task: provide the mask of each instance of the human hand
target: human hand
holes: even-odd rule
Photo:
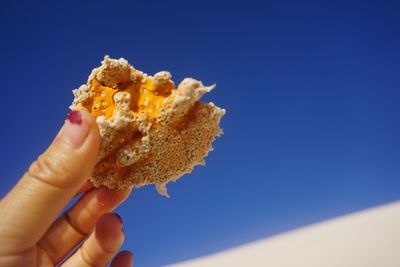
[[[87,267],[92,266],[105,266],[117,253],[124,240],[124,234],[122,228],[122,221],[118,215],[110,213],[113,209],[128,197],[130,190],[114,191],[103,188],[94,188],[87,180],[96,162],[100,139],[98,129],[94,119],[86,112],[73,111],[69,115],[64,125],[50,146],[30,167],[17,184],[0,202],[0,266],[8,267],[55,266],[61,262],[61,266]],[[118,254],[111,263],[111,267],[123,267],[132,266],[133,258],[130,252],[125,251]],[[84,193],[78,201],[68,210],[56,219],[63,208],[75,195],[80,193]],[[85,237],[86,239],[78,249],[70,255],[73,250]],[[67,255],[71,256],[63,261]]]

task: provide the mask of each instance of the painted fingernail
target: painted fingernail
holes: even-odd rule
[[[120,215],[115,213],[114,215],[118,218],[122,226],[123,222],[122,219]]]
[[[76,110],[73,110],[75,111],[71,111],[69,114],[68,113],[67,120],[73,124],[78,124],[79,126],[82,122],[82,117],[80,112]]]
[[[74,110],[69,113],[62,129],[61,128],[60,136],[70,142],[75,148],[79,148],[83,143],[87,136],[89,131],[88,125],[86,124],[82,118],[82,115],[80,111]]]

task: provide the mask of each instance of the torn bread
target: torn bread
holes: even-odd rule
[[[73,90],[74,98],[71,109],[85,109],[95,116],[100,131],[101,139],[98,162],[90,178],[95,186],[103,185],[111,189],[123,189],[129,187],[139,187],[149,184],[155,184],[159,194],[167,195],[166,184],[170,181],[175,181],[184,174],[192,171],[193,167],[199,164],[204,165],[204,158],[213,149],[211,144],[216,137],[222,134],[219,124],[225,110],[218,107],[211,103],[203,103],[198,100],[206,93],[212,90],[215,86],[204,86],[201,82],[191,78],[186,78],[176,88],[171,78],[170,72],[163,71],[150,76],[134,68],[123,58],[116,60],[106,56],[99,67],[94,69],[90,75],[87,84]]]

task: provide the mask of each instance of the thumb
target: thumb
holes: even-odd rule
[[[96,162],[100,139],[98,129],[94,119],[90,114],[84,111],[71,111],[64,125],[48,149],[33,162],[29,169],[13,189],[0,203],[0,239],[4,241],[10,238],[12,242],[0,242],[0,253],[5,249],[2,245],[7,244],[7,249],[11,249],[10,244],[14,245],[20,250],[26,249],[35,244],[46,231],[57,215],[70,200],[88,178]]]

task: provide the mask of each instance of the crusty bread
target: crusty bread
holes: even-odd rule
[[[139,187],[149,184],[155,184],[157,189],[160,194],[167,196],[166,184],[170,181],[175,181],[184,174],[191,172],[194,166],[198,164],[204,165],[204,158],[212,149],[211,143],[218,136],[223,133],[218,124],[225,111],[211,103],[206,104],[198,101],[204,94],[212,90],[214,86],[204,86],[201,82],[191,78],[185,78],[176,89],[169,73],[165,71],[149,76],[137,70],[124,59],[111,59],[106,55],[100,67],[94,69],[89,77],[87,84],[73,90],[74,98],[71,109],[86,109],[95,117],[100,130],[101,140],[98,162],[90,178],[95,186],[104,185],[111,189],[121,189],[129,187]]]

